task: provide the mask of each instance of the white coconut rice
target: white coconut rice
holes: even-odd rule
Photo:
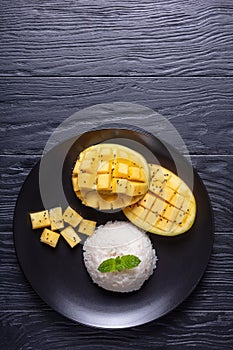
[[[128,222],[109,222],[104,225],[97,228],[92,236],[88,237],[83,246],[84,262],[87,269],[94,283],[107,290],[118,292],[130,292],[140,289],[144,282],[152,275],[155,268],[157,259],[155,249],[153,249],[151,242],[147,234],[135,226]],[[130,269],[124,269],[120,272],[118,271],[102,273],[98,269],[99,265],[105,260],[125,255],[136,255],[141,261],[137,267]]]

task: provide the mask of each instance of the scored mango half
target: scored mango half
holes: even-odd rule
[[[148,163],[142,155],[135,151],[127,147],[116,144],[109,144],[98,144],[90,147],[81,152],[75,164],[72,175],[72,180],[73,188],[78,198],[80,198],[83,204],[100,210],[107,210],[123,208],[136,202],[145,195],[148,190],[150,175]]]
[[[189,230],[193,224],[196,214],[196,204],[194,196],[192,192],[183,180],[170,171],[159,165],[153,164],[149,164],[150,170],[150,184],[148,192],[136,203],[123,209],[123,211],[126,216],[132,223],[146,231],[165,236],[175,236],[183,233]]]

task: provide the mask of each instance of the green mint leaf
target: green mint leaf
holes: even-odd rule
[[[120,272],[124,269],[131,269],[136,267],[140,264],[141,260],[136,256],[132,255],[125,255],[121,257],[119,256],[115,257],[117,258],[112,258],[105,260],[99,265],[98,270],[103,273],[118,271]]]
[[[123,268],[127,269],[131,269],[136,267],[140,264],[141,260],[136,256],[132,255],[126,255],[121,257],[121,264],[123,267]]]
[[[117,264],[116,266],[116,270],[120,272],[123,270],[123,266],[121,264]]]
[[[112,272],[116,270],[116,263],[114,258],[109,258],[111,259],[108,259],[104,261],[98,266],[98,270],[103,273],[110,272]]]
[[[115,259],[116,265],[116,270],[120,272],[123,270],[123,266],[121,264],[121,259],[118,255]]]
[[[118,255],[115,259],[116,264],[121,264],[121,259]]]

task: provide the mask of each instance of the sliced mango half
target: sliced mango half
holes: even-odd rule
[[[124,208],[123,211],[127,218],[135,225],[149,232],[165,236],[175,236],[184,233],[190,229],[194,222],[196,214],[196,202],[193,193],[185,183],[185,182],[173,173],[160,165],[153,164],[149,164],[150,170],[150,184],[148,192],[136,203]]]

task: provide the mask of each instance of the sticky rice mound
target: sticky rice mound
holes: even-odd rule
[[[152,275],[155,268],[157,259],[155,250],[152,245],[150,240],[146,233],[129,222],[107,222],[106,224],[98,227],[93,235],[87,238],[83,247],[84,262],[88,272],[94,282],[104,289],[116,292],[130,292],[140,289],[144,282]],[[119,256],[123,256],[126,255],[136,255],[141,261],[137,267],[130,269],[124,269],[120,272],[118,271],[102,273],[98,269],[99,265],[105,260]]]

